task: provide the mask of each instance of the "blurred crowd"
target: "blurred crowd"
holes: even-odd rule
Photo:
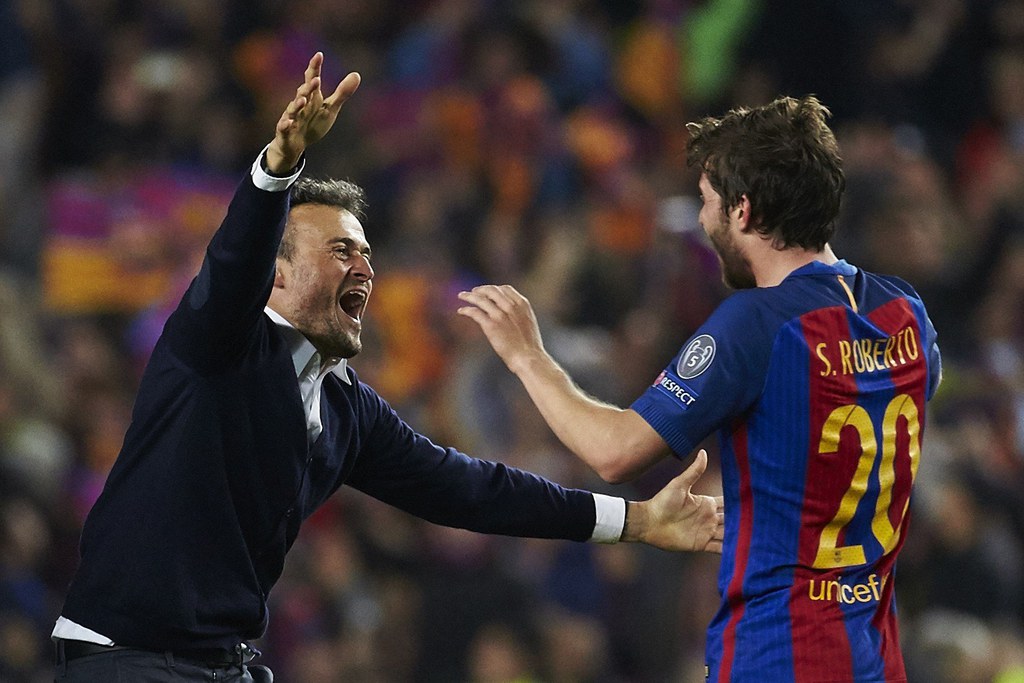
[[[0,3],[0,682],[51,681],[49,635],[76,562],[78,531],[121,445],[141,369],[164,320],[190,278],[239,178],[262,147],[313,51],[324,50],[327,84],[356,69],[364,81],[331,134],[310,154],[306,174],[348,178],[366,187],[377,278],[356,370],[415,427],[440,443],[539,472],[563,484],[646,498],[682,468],[668,461],[631,485],[607,487],[561,447],[475,327],[455,314],[455,292],[479,282],[512,283],[534,302],[550,350],[592,395],[627,406],[727,293],[696,219],[696,174],[685,165],[685,122],[735,106],[761,104],[780,94],[816,94],[832,109],[849,182],[835,251],[863,268],[904,276],[922,293],[939,333],[946,379],[931,406],[908,537],[898,569],[901,630],[910,680],[940,683],[1024,682],[1024,203],[1024,0],[185,0],[6,0]],[[703,680],[703,631],[716,606],[717,556],[675,555],[649,549],[490,537],[434,527],[344,488],[306,524],[273,597],[265,660],[284,682],[616,683]],[[712,464],[701,486],[716,491],[713,441]]]

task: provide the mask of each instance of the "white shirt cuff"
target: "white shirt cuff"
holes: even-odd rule
[[[589,541],[599,543],[618,543],[622,534],[625,522],[626,500],[601,494],[593,493],[596,515],[596,521],[593,533]]]
[[[305,164],[305,155],[301,158],[295,172],[291,175],[287,177],[278,177],[268,174],[263,168],[261,162],[265,155],[269,147],[269,143],[257,157],[251,168],[251,174],[254,185],[261,190],[272,192],[278,192],[287,190],[295,181],[300,176]]]

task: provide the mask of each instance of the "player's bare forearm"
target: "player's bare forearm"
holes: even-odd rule
[[[563,444],[607,482],[614,484],[632,480],[669,454],[668,446],[656,431],[635,412],[602,402],[583,392],[560,366],[546,354],[522,360],[513,369],[547,423]]]
[[[667,454],[669,449],[662,438],[635,412],[601,402],[583,392],[544,349],[536,318],[529,301],[511,286],[482,285],[458,295],[466,305],[458,309],[459,314],[472,319],[479,325],[497,354],[520,380],[544,418],[563,444],[586,463],[606,481],[618,483],[635,477]]]
[[[267,150],[266,159],[268,170],[275,175],[286,175],[297,166],[302,155],[309,146],[323,138],[332,127],[344,102],[356,91],[360,82],[359,74],[352,72],[345,77],[330,96],[324,97],[321,87],[321,70],[324,58],[322,53],[318,52],[311,58],[304,75],[304,81],[296,90],[295,96],[287,106],[276,126],[274,138]]]
[[[629,507],[621,542],[642,542],[665,550],[680,551],[703,551],[721,553],[724,534],[724,505],[722,497],[693,494],[691,488],[704,472],[707,465],[707,453],[702,449],[691,465],[648,501],[626,503]]]

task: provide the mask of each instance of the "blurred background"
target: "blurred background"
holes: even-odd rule
[[[901,632],[911,681],[1004,683],[1024,681],[1024,217],[1024,0],[223,0],[3,0],[0,4],[0,681],[52,681],[49,635],[76,563],[78,531],[118,451],[142,367],[165,319],[190,279],[239,177],[267,141],[312,52],[324,50],[327,85],[358,69],[364,82],[330,136],[311,153],[306,173],[349,178],[366,187],[377,278],[357,371],[423,433],[478,457],[509,462],[565,483],[638,499],[650,495],[683,467],[668,461],[633,484],[609,488],[563,450],[475,327],[455,314],[455,292],[481,282],[513,283],[533,300],[550,350],[593,395],[628,406],[726,294],[696,219],[696,175],[685,166],[686,121],[787,94],[815,93],[832,109],[849,182],[835,251],[863,268],[901,275],[922,292],[940,336],[946,379],[931,407],[908,539],[898,568]],[[280,681],[646,682],[703,680],[704,629],[716,606],[717,557],[677,555],[641,548],[485,537],[428,525],[345,489],[307,523],[272,598],[270,630],[260,644]],[[717,489],[713,442],[712,464],[702,486]]]

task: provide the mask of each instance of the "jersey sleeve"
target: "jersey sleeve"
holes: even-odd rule
[[[941,356],[937,342],[937,335],[930,320],[925,317],[926,339],[928,343],[928,366],[929,374],[926,392],[926,399],[931,400],[942,380],[942,367]]]
[[[937,333],[925,309],[924,303],[914,287],[904,280],[894,276],[878,276],[900,290],[909,302],[918,321],[918,326],[922,335],[922,343],[927,352],[928,379],[925,396],[927,400],[931,400],[942,380],[942,367],[941,356],[937,341]]]
[[[684,345],[648,388],[630,407],[641,416],[663,437],[678,457],[685,456],[705,438],[723,425],[728,418],[741,413],[755,401],[762,391],[773,339],[779,326],[772,323],[761,298],[755,291],[736,293],[722,304]]]

